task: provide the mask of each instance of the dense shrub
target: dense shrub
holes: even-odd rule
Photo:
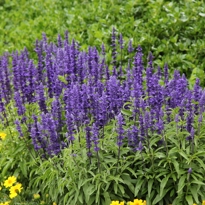
[[[64,40],[58,35],[57,44],[49,43],[44,33],[42,41],[37,41],[35,50],[39,59],[36,65],[30,57],[27,50],[12,53],[10,63],[8,52],[0,58],[0,70],[2,78],[0,90],[0,105],[2,125],[8,129],[12,138],[9,141],[15,149],[17,154],[24,153],[24,158],[12,154],[11,150],[5,150],[6,156],[0,161],[2,173],[10,172],[25,178],[23,187],[27,187],[35,193],[40,193],[43,197],[48,193],[51,200],[61,204],[108,204],[113,200],[123,200],[128,201],[137,198],[146,199],[147,204],[179,204],[185,201],[191,205],[204,199],[204,177],[205,172],[204,155],[204,120],[205,92],[199,85],[199,78],[191,89],[189,86],[187,78],[176,70],[171,78],[167,64],[162,68],[153,66],[153,54],[149,54],[147,66],[143,63],[142,47],[138,46],[137,50],[133,49],[131,40],[126,47],[122,35],[118,36],[114,27],[112,31],[111,48],[112,53],[111,64],[107,64],[106,52],[103,44],[100,52],[94,47],[89,47],[87,51],[81,51],[80,46],[75,40],[69,41],[67,31]],[[123,64],[124,56],[127,56],[127,65]],[[13,129],[15,125],[18,132],[18,137]],[[26,162],[26,166],[18,162]]]

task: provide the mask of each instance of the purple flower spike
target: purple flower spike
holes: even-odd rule
[[[178,123],[179,121],[179,114],[176,114],[175,117],[175,122]]]
[[[92,130],[92,135],[93,133],[92,140],[94,144],[94,151],[97,152],[101,149],[98,147],[99,142],[99,138],[98,137],[99,133],[98,128],[95,123],[93,123]]]
[[[104,57],[105,55],[105,47],[103,43],[101,47],[101,52]]]
[[[130,39],[128,47],[128,52],[131,53],[135,50],[134,49],[132,45],[132,40]]]
[[[85,129],[86,133],[86,146],[88,150],[87,155],[88,157],[92,156],[91,149],[92,145],[91,142],[92,144],[91,135],[91,129],[88,125]]]
[[[199,84],[200,84],[200,81],[197,77],[194,87],[194,96],[193,97],[194,101],[199,102],[201,93],[201,88]],[[198,114],[199,105],[197,103],[194,107],[195,113],[196,114]]]
[[[38,86],[37,92],[38,96],[37,99],[38,97],[38,103],[40,108],[42,112],[47,113],[46,102],[46,100],[44,94],[44,87],[42,83]]]
[[[123,42],[124,44],[123,39],[123,37],[121,33],[120,35],[119,42],[121,51],[124,47]]]
[[[169,80],[169,77],[168,66],[169,65],[165,64],[164,71],[164,79],[165,85],[167,85]]]
[[[22,99],[19,92],[15,92],[14,97],[16,104],[17,109],[18,107],[18,115],[20,116],[24,114],[25,112],[25,108],[22,102]]]
[[[19,132],[20,137],[23,137],[23,133],[21,128],[19,120],[16,120],[15,122],[17,131]]]
[[[123,123],[123,118],[121,113],[117,116],[118,126],[117,131],[118,135],[117,144],[119,147],[123,145],[124,134]]]
[[[162,120],[160,118],[157,124],[158,135],[159,134],[161,134],[164,129],[164,124]]]
[[[190,133],[190,135],[185,139],[189,140],[193,140],[194,138],[194,136],[195,132],[193,127],[192,126]]]
[[[141,139],[143,139],[145,135],[145,129],[143,117],[140,113],[139,119],[140,127],[140,131]]]
[[[113,26],[112,36],[112,40],[111,38],[112,42],[112,46],[111,44],[112,48],[112,57],[113,71],[113,75],[116,75],[116,67],[117,59],[116,61],[117,57],[116,42],[116,30]]]
[[[2,96],[0,92],[0,113],[4,111],[5,110],[4,103],[2,100]]]
[[[191,133],[190,134],[192,139],[194,139],[194,136],[195,132],[193,127],[192,126]]]
[[[137,148],[136,149],[136,150],[141,152],[143,150],[144,146],[143,146],[141,141],[140,141]]]
[[[204,112],[205,100],[205,91],[203,91],[203,94],[202,92],[201,97],[199,101],[200,111],[200,113]]]
[[[62,47],[62,43],[63,45],[62,40],[60,34],[58,34],[58,38],[57,39],[58,43],[58,47]]]
[[[136,126],[132,126],[131,129],[128,130],[127,135],[128,141],[128,145],[133,148],[133,152],[134,151],[138,150],[136,149],[138,141],[138,135],[139,131]]]
[[[65,44],[67,44],[68,46],[69,42],[69,33],[67,29],[65,32]]]

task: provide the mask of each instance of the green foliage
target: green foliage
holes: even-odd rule
[[[149,144],[145,142],[143,151],[132,152],[125,144],[121,150],[120,160],[118,163],[118,148],[116,144],[116,134],[113,128],[115,121],[113,121],[104,128],[104,137],[100,142],[100,149],[98,157],[94,151],[91,158],[88,157],[86,149],[85,141],[81,141],[81,144],[76,140],[73,145],[73,149],[69,148],[64,149],[61,155],[46,160],[38,157],[34,160],[27,161],[27,168],[29,170],[29,176],[28,189],[35,193],[40,193],[43,200],[47,200],[48,204],[55,200],[59,204],[83,204],[102,204],[109,205],[112,200],[128,201],[137,198],[146,199],[148,205],[161,204],[174,204],[186,203],[192,205],[193,202],[200,203],[205,197],[205,183],[204,179],[205,169],[204,157],[205,151],[204,140],[204,131],[205,127],[202,122],[200,129],[197,122],[195,129],[199,131],[195,135],[193,144],[185,138],[190,134],[186,131],[181,132],[178,126],[183,125],[182,120],[177,126],[176,122],[172,122],[166,126],[163,135],[150,135]],[[125,118],[127,121],[125,131],[133,122],[129,121],[130,116],[127,112]],[[79,132],[80,137],[84,135],[83,131]],[[163,138],[163,144],[157,144]],[[176,110],[174,110],[172,115],[176,114]],[[193,170],[189,173],[189,168]],[[196,116],[195,121],[199,119]]]
[[[28,188],[29,178],[29,174],[32,169],[29,169],[28,162],[36,164],[37,163],[36,158],[36,154],[31,143],[31,141],[27,135],[25,131],[25,136],[19,138],[19,134],[16,129],[14,123],[15,119],[14,116],[18,116],[17,111],[12,103],[7,105],[4,115],[6,112],[5,119],[6,117],[5,124],[1,123],[0,126],[0,130],[7,134],[4,140],[0,140],[0,181],[3,181],[10,176],[16,176],[19,182],[21,182],[23,189],[20,195],[13,199],[11,203],[15,203],[31,201],[35,190],[31,190]],[[32,107],[35,108],[35,106]]]
[[[146,198],[147,204],[180,204],[185,203],[189,204],[198,203],[205,198],[205,188],[204,133],[205,125],[201,125],[200,130],[197,115],[195,121],[195,130],[198,130],[192,142],[186,140],[188,133],[177,128],[176,122],[171,122],[166,127],[162,136],[155,134],[150,134],[149,142],[145,142],[143,151],[132,152],[125,143],[118,161],[118,148],[116,144],[115,120],[111,121],[104,129],[103,137],[100,142],[100,150],[98,154],[94,152],[91,158],[87,157],[85,141],[75,142],[71,149],[64,149],[61,154],[47,160],[39,157],[32,148],[30,138],[25,131],[25,137],[19,138],[13,123],[17,112],[13,105],[9,103],[6,113],[6,124],[0,124],[0,130],[4,130],[8,136],[5,141],[0,142],[0,180],[10,175],[14,175],[21,179],[24,189],[22,201],[32,201],[32,194],[39,193],[42,199],[45,203],[50,204],[54,201],[60,204],[100,204],[110,205],[111,200],[121,200],[128,201],[137,198]],[[53,41],[57,33],[63,34],[64,30],[69,30],[71,39],[75,37],[81,44],[81,49],[87,49],[88,45],[100,47],[103,41],[107,50],[110,43],[110,32],[113,25],[117,28],[118,33],[122,32],[126,43],[132,35],[135,48],[139,43],[147,53],[152,51],[157,60],[153,63],[163,66],[164,62],[168,62],[171,68],[177,69],[189,76],[191,87],[197,76],[203,81],[205,76],[203,71],[204,65],[204,28],[205,6],[202,1],[174,1],[170,2],[161,0],[153,1],[146,1],[142,0],[136,1],[129,0],[125,1],[109,0],[101,1],[97,0],[59,1],[41,1],[37,0],[27,1],[14,1],[2,0],[0,4],[0,53],[22,49],[26,46],[33,56],[34,42],[41,37],[42,31],[47,34],[49,41]],[[125,131],[134,123],[131,119],[132,113],[132,108],[128,109],[125,108],[121,111],[126,120]],[[39,115],[40,111],[36,104],[27,105],[27,116],[30,117],[30,111]],[[61,82],[67,84],[66,76],[57,76]],[[110,62],[111,50],[105,59]],[[84,136],[83,127],[77,135]],[[131,106],[132,102],[127,102],[124,107]],[[184,126],[185,122],[181,121],[178,126]],[[162,139],[163,144],[159,145],[158,141]],[[122,54],[124,60],[129,57]],[[52,104],[50,99],[47,103]],[[23,131],[28,129],[24,126]],[[179,112],[175,110],[172,114]],[[191,168],[192,172],[187,172]]]
[[[178,125],[175,121],[169,123],[166,127],[163,133],[159,136],[155,134],[153,135],[150,133],[149,143],[146,143],[145,148],[141,153],[136,153],[134,160],[130,165],[133,175],[131,173],[130,177],[138,182],[133,183],[134,189],[133,195],[138,198],[146,198],[147,205],[162,204],[183,204],[185,200],[187,204],[200,203],[205,197],[204,190],[205,192],[205,181],[202,179],[205,173],[204,148],[204,126],[200,127],[200,123],[196,123],[198,119],[197,115],[195,118],[195,129],[198,130],[194,138],[194,142],[190,142],[185,138],[190,135],[188,132],[182,131],[180,127],[183,127],[184,123],[182,120]],[[127,112],[125,117],[128,119],[133,116]],[[172,116],[176,114],[176,110],[173,110]],[[163,144],[159,144],[161,138]]]
[[[45,161],[45,160],[38,159],[40,166],[31,164],[32,170],[30,173],[30,189],[34,190],[38,190],[43,193],[48,193],[52,201],[56,201],[60,204],[110,204],[112,198],[119,199],[130,199],[131,191],[126,191],[125,189],[130,190],[129,185],[133,191],[135,187],[130,183],[137,181],[130,178],[128,173],[133,172],[129,168],[130,161],[128,161],[121,159],[118,166],[117,153],[118,155],[118,148],[115,140],[109,130],[109,126],[104,128],[109,132],[101,142],[101,150],[97,158],[94,154],[90,159],[87,155],[85,142],[81,142],[81,146],[78,142],[73,145],[74,149],[64,149],[61,156],[57,156]],[[128,153],[130,149],[124,149],[124,154]],[[109,140],[110,144],[104,143]],[[79,134],[83,136],[83,132]],[[114,189],[114,193],[110,191]]]
[[[36,39],[40,39],[43,32],[47,34],[48,38],[52,41],[56,40],[57,33],[62,35],[66,29],[70,32],[70,38],[74,38],[82,44],[82,49],[86,48],[90,45],[100,47],[103,41],[108,49],[110,43],[110,33],[112,26],[116,26],[118,33],[122,32],[126,43],[132,36],[135,47],[140,44],[146,53],[152,51],[157,60],[155,64],[163,66],[166,61],[171,68],[179,70],[187,75],[190,79],[190,83],[193,84],[196,77],[199,77],[203,83],[205,76],[203,69],[204,65],[205,43],[204,30],[205,6],[203,1],[171,1],[159,0],[155,1],[151,0],[147,1],[141,0],[137,1],[129,0],[125,1],[111,0],[98,1],[100,0],[57,1],[45,0],[47,1],[33,0],[27,1],[23,0],[19,1],[10,1],[6,0],[0,2],[0,53],[7,51],[11,52],[15,50],[19,50],[27,47],[33,57],[34,43]]]

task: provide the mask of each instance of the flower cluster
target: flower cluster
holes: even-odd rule
[[[124,205],[126,203],[117,201],[111,201],[113,202],[109,205]]]
[[[146,205],[146,200],[138,199],[134,199],[134,200],[132,203],[131,201],[127,202],[127,205]],[[113,201],[112,201],[110,205],[125,205],[125,202]],[[203,200],[202,203],[202,205],[205,205],[205,200]],[[193,205],[197,205],[195,202]]]
[[[0,205],[9,205],[10,201],[5,201],[7,202],[0,202]]]
[[[10,191],[9,198],[13,199],[14,198],[21,192],[23,188],[21,183],[18,183],[15,176],[12,176],[8,177],[4,182],[4,186],[7,188],[9,188],[9,193]]]
[[[180,75],[179,71],[175,71],[172,79],[169,78],[169,72],[167,63],[162,70],[159,66],[156,70],[153,65],[153,57],[151,53],[148,58],[148,66],[144,67],[142,49],[139,45],[135,54],[130,41],[128,48],[129,56],[134,55],[134,58],[128,59],[128,65],[117,62],[117,42],[119,43],[120,51],[120,55],[126,52],[122,34],[117,41],[117,31],[113,27],[112,38],[112,63],[110,66],[106,64],[105,57],[105,49],[103,44],[101,53],[99,53],[95,47],[89,47],[88,52],[81,51],[78,43],[74,39],[69,44],[68,37],[68,33],[66,33],[64,42],[58,35],[58,44],[48,43],[44,33],[42,41],[36,41],[36,51],[38,58],[38,63],[36,66],[30,58],[26,49],[19,53],[17,52],[12,54],[12,73],[10,70],[8,58],[8,53],[0,58],[0,73],[3,78],[0,88],[0,112],[3,113],[5,109],[5,105],[11,100],[11,96],[14,96],[15,105],[20,119],[16,124],[20,137],[24,136],[21,127],[21,123],[28,125],[28,131],[32,139],[33,145],[36,151],[42,150],[45,155],[53,156],[59,153],[65,147],[72,145],[77,138],[75,136],[81,126],[87,129],[96,128],[85,134],[89,156],[92,150],[99,151],[99,140],[97,135],[110,120],[117,118],[118,120],[116,144],[122,148],[124,141],[128,141],[130,147],[133,151],[142,150],[145,141],[149,142],[149,136],[155,132],[159,135],[163,134],[165,127],[172,120],[171,110],[179,107],[178,116],[178,121],[182,120],[186,120],[186,125],[180,128],[188,133],[186,138],[189,142],[194,140],[195,127],[193,122],[195,113],[202,117],[204,111],[205,103],[205,92],[200,86],[199,78],[196,82],[192,91],[189,88],[188,81],[184,75]],[[127,130],[123,130],[122,122],[123,116],[121,113],[125,103],[131,103],[133,108],[130,119],[134,119],[135,125],[133,125]],[[33,122],[25,115],[27,104],[38,103],[41,114],[37,117],[33,112]],[[5,138],[5,135],[1,134],[1,139]],[[81,142],[80,136],[77,142]],[[132,130],[137,134],[132,134]]]
[[[134,199],[134,201],[132,202],[128,202],[128,205],[146,205],[146,201],[144,200],[138,199]]]
[[[127,205],[146,205],[146,201],[144,200],[138,199],[134,199],[134,200],[132,203],[131,201],[127,202]],[[125,205],[125,202],[113,201],[112,202],[110,205]]]

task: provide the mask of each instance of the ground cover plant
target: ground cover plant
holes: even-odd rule
[[[103,41],[107,48],[110,43],[109,34],[114,24],[119,33],[123,32],[125,42],[132,38],[134,47],[141,45],[146,54],[151,51],[156,58],[155,65],[163,66],[164,62],[169,63],[171,74],[176,69],[185,74],[190,83],[194,84],[196,77],[200,78],[202,86],[204,86],[204,45],[205,40],[204,31],[205,6],[203,1],[184,0],[174,1],[159,0],[155,1],[151,0],[146,1],[142,0],[135,1],[131,0],[105,0],[101,1],[97,0],[82,0],[56,1],[47,0],[43,1],[37,0],[23,1],[25,0],[17,1],[0,0],[0,54],[6,51],[22,50],[26,46],[33,58],[36,58],[33,52],[35,39],[41,39],[41,34],[44,30],[51,41],[55,42],[58,32],[62,35],[67,28],[70,32],[71,39],[75,38],[85,50],[89,46],[95,46],[99,49]],[[112,52],[107,52],[107,61],[110,57]]]
[[[109,204],[113,201],[133,201],[137,198],[146,200],[146,204],[181,204],[185,202],[190,205],[201,202],[205,199],[204,192],[205,187],[204,174],[205,170],[204,157],[204,120],[205,90],[199,86],[199,78],[192,87],[184,74],[180,75],[179,71],[175,70],[174,75],[170,75],[167,63],[162,68],[153,65],[153,55],[149,52],[147,64],[143,63],[143,53],[140,45],[134,50],[131,39],[126,46],[122,34],[117,33],[113,27],[111,42],[112,59],[110,65],[106,58],[107,47],[102,44],[100,52],[94,47],[89,47],[87,51],[81,49],[80,44],[70,39],[67,31],[64,39],[58,34],[57,43],[49,42],[44,33],[42,41],[36,41],[35,51],[39,57],[36,65],[25,48],[22,52],[5,53],[0,59],[0,70],[2,78],[0,83],[1,139],[0,165],[1,173],[1,178],[12,176],[21,178],[22,187],[26,187],[21,194],[22,202],[37,200],[47,204],[90,204]],[[122,63],[126,56],[127,64]]]

